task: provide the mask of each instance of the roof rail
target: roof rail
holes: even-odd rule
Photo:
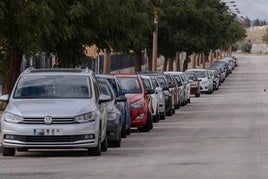
[[[30,71],[37,69],[33,67],[29,67],[23,71],[26,73],[32,72]]]

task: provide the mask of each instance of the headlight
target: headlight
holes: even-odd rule
[[[108,112],[107,117],[107,119],[111,121],[116,119],[117,118],[117,114],[113,112]]]
[[[18,123],[24,120],[24,118],[20,116],[10,113],[8,113],[8,112],[4,114],[4,120],[7,122],[14,123]]]
[[[75,117],[75,121],[81,123],[88,122],[92,122],[96,120],[97,116],[96,112],[93,112],[89,113]]]
[[[141,100],[139,101],[138,101],[134,103],[131,104],[131,107],[135,108],[139,108],[143,107],[144,103],[144,102],[145,101]]]

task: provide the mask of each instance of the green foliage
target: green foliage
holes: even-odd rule
[[[231,48],[232,46],[232,51],[234,52],[238,50],[239,48],[239,44],[237,43],[236,43],[232,44]]]
[[[251,52],[252,44],[253,43],[248,42],[244,42],[241,46],[241,51],[243,52],[250,53]]]
[[[268,29],[266,29],[266,32],[262,38],[262,41],[268,45]]]
[[[219,0],[119,0],[70,0],[66,1],[48,0],[21,0],[17,1],[11,0],[0,0],[0,52],[5,55],[7,60],[1,60],[1,62],[9,61],[14,57],[19,58],[24,54],[28,57],[40,52],[49,54],[50,53],[55,54],[63,65],[67,67],[71,64],[78,65],[84,55],[84,47],[94,44],[100,49],[109,49],[115,52],[121,52],[128,53],[131,51],[140,51],[146,48],[151,52],[152,44],[152,35],[153,31],[158,29],[158,45],[159,53],[169,58],[174,57],[177,51],[185,51],[189,54],[194,52],[198,53],[203,52],[207,53],[211,50],[222,48],[226,48],[237,41],[245,38],[245,31],[243,27],[229,11],[228,7]],[[154,23],[154,17],[158,17],[158,24]]]
[[[161,7],[164,15],[160,16],[159,31],[159,53],[167,57],[175,56],[176,51],[186,51],[188,55],[194,52],[198,53],[203,52],[207,53],[211,50],[222,49],[228,48],[233,43],[246,37],[246,32],[243,27],[229,11],[228,7],[223,3],[222,3],[217,0],[206,0],[202,1],[194,0],[189,1],[183,0],[172,0],[168,1],[162,1]]]

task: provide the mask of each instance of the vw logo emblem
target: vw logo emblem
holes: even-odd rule
[[[49,125],[50,124],[54,121],[53,120],[51,116],[46,116],[44,119],[44,123]]]

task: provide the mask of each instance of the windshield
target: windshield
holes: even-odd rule
[[[189,80],[195,81],[199,81],[198,80],[195,75],[191,74],[187,74],[186,72],[186,76],[187,76]]]
[[[18,83],[14,93],[13,98],[19,99],[22,98],[91,98],[91,94],[90,81],[88,77],[81,76],[77,76],[49,75],[41,75],[39,76],[33,76],[21,77]]]
[[[158,83],[156,79],[153,78],[151,79],[152,81],[153,88],[159,87]]]
[[[168,85],[164,77],[157,77],[157,79],[159,83],[160,87],[164,88],[162,87],[168,87]]]
[[[139,83],[138,78],[134,77],[118,77],[118,79],[122,87],[122,88],[127,90],[127,93],[141,93],[141,88]]]
[[[206,71],[193,71],[198,77],[199,78],[206,78],[207,76]]]

